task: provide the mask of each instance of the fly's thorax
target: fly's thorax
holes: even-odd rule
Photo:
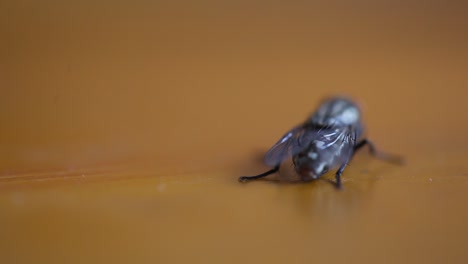
[[[325,126],[359,126],[361,118],[361,113],[359,107],[349,99],[340,97],[335,98],[331,98],[326,100],[320,105],[315,113],[309,118],[308,122],[318,125]]]

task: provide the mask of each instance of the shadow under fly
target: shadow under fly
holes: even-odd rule
[[[336,181],[334,183],[337,188],[341,188],[341,176],[345,168],[356,152],[367,145],[371,154],[377,158],[397,164],[402,164],[403,161],[401,157],[377,151],[372,142],[363,136],[364,132],[360,109],[356,104],[347,98],[341,97],[333,97],[322,102],[314,113],[303,123],[295,127],[289,131],[275,144],[270,149],[266,154],[264,158],[264,163],[274,168],[258,175],[240,177],[239,181],[244,182],[265,177],[279,171],[280,166],[287,158],[292,157],[292,161],[296,172],[300,176],[302,181],[308,181],[318,179],[331,169],[338,168],[335,174]]]

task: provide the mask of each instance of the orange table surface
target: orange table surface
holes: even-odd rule
[[[0,251],[0,263],[468,263],[468,115],[466,110],[468,93],[468,5],[458,2],[432,3],[413,1],[404,4],[390,2],[287,2],[145,1],[102,1],[94,2],[19,1],[0,3]],[[286,181],[287,175],[294,175],[293,168],[286,166],[266,180],[242,184],[237,181],[238,176],[256,174],[269,169],[262,162],[262,156],[281,135],[306,118],[324,97],[344,94],[355,99],[362,107],[368,136],[380,150],[403,155],[406,161],[405,166],[397,166],[374,159],[365,150],[358,153],[343,173],[343,189],[338,192],[326,179],[305,183]],[[331,171],[323,178],[334,180]]]

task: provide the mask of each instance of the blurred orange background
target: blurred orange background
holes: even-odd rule
[[[466,263],[468,235],[468,179],[467,148],[468,116],[465,110],[468,82],[468,5],[463,1],[410,1],[406,3],[387,1],[227,1],[47,1],[3,1],[0,5],[0,152],[0,258],[1,263],[104,262],[164,262],[235,263],[244,262],[299,263],[322,262],[381,263]],[[324,181],[303,184],[268,181],[238,184],[237,176],[256,174],[267,169],[261,162],[261,155],[286,131],[306,118],[324,97],[339,94],[351,96],[362,105],[369,136],[381,150],[405,155],[408,164],[400,168],[370,158],[363,150],[344,172],[344,189],[340,193]]]

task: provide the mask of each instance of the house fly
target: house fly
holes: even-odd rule
[[[295,170],[304,182],[317,179],[330,170],[334,168],[338,168],[335,174],[336,181],[335,186],[341,189],[341,176],[345,168],[353,156],[358,150],[367,145],[372,155],[379,158],[395,163],[401,163],[402,159],[400,157],[378,152],[371,141],[363,136],[364,130],[361,119],[361,112],[358,106],[353,102],[347,98],[341,97],[334,97],[325,100],[321,103],[315,112],[303,123],[295,127],[289,131],[275,144],[270,149],[266,154],[264,158],[264,163],[274,168],[255,176],[243,176],[238,179],[242,182],[262,178],[271,174],[278,172],[282,162],[291,157]]]

